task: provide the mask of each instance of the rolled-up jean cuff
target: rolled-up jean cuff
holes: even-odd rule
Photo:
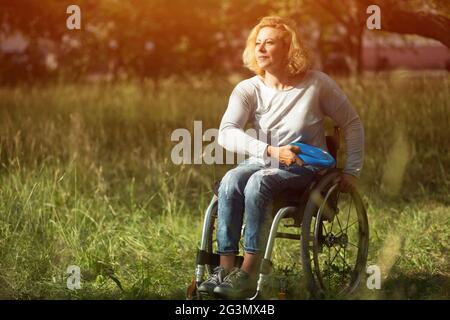
[[[256,249],[244,247],[244,252],[247,253],[254,254],[258,254],[262,252],[262,250],[260,249]]]
[[[238,255],[239,253],[239,251],[232,250],[229,250],[225,251],[217,251],[217,254],[220,255],[226,256],[229,255]]]

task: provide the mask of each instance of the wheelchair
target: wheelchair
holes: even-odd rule
[[[287,190],[282,195],[274,197],[273,210],[274,215],[263,257],[260,264],[258,280],[254,295],[250,299],[265,299],[270,298],[269,293],[273,292],[271,277],[274,269],[272,258],[274,246],[276,238],[281,238],[300,241],[300,261],[307,289],[312,299],[348,298],[356,289],[365,271],[368,254],[369,230],[366,209],[361,196],[356,189],[344,194],[339,191],[341,168],[332,168],[318,174],[307,190]],[[219,265],[220,257],[215,251],[215,221],[217,217],[219,180],[215,185],[213,196],[206,210],[200,247],[197,253],[195,275],[186,293],[186,299],[203,299],[202,294],[197,291],[197,287],[204,281],[205,271],[211,274],[214,268]],[[340,136],[339,127],[335,127],[333,136],[326,136],[327,146],[330,153],[336,160],[339,148]],[[279,230],[282,222],[288,218],[294,223],[283,227],[295,228],[297,232],[283,232]],[[236,266],[240,266],[243,260],[243,256],[236,256]],[[280,299],[286,299],[286,292],[279,292],[276,296]],[[242,231],[245,232],[245,224]]]

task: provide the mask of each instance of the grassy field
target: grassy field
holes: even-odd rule
[[[155,85],[152,81],[108,84],[58,84],[0,88],[0,299],[183,299],[186,288],[193,276],[196,249],[199,244],[203,213],[212,194],[211,185],[231,167],[223,165],[174,165],[169,158],[174,142],[170,142],[170,133],[177,128],[193,129],[193,120],[203,120],[203,129],[217,128],[235,79],[203,79],[199,77],[181,81],[170,79]],[[446,75],[414,76],[404,71],[385,75],[338,80],[362,118],[366,134],[366,156],[361,189],[368,207],[370,230],[369,264],[377,264],[382,270],[382,290],[367,290],[363,281],[354,298],[381,299],[450,299],[450,176],[450,147],[448,131],[450,124],[450,77]],[[82,276],[82,289],[74,291],[68,290],[66,269],[70,265],[79,265]],[[286,255],[277,255],[277,261],[294,275],[299,269],[299,244],[289,244],[295,263],[288,261]],[[293,298],[306,298],[301,277],[296,279]]]

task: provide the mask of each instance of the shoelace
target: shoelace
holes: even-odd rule
[[[223,281],[222,277],[223,275],[223,271],[224,269],[220,267],[216,267],[213,271],[212,279],[214,279],[215,281],[216,277],[219,281],[219,283],[222,283]]]
[[[233,286],[233,282],[238,278],[242,278],[242,274],[240,273],[240,269],[236,268],[235,268],[225,277],[224,282],[229,284]]]

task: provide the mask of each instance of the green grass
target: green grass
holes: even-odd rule
[[[170,133],[177,128],[193,129],[193,120],[203,120],[203,129],[217,128],[233,85],[226,79],[191,78],[187,81],[167,80],[156,88],[152,82],[104,84],[58,84],[0,89],[0,298],[6,299],[181,299],[193,275],[196,250],[200,240],[203,213],[211,197],[211,184],[231,167],[223,165],[173,165],[170,160],[170,152],[175,143],[170,141]],[[366,134],[366,156],[361,188],[368,206],[370,229],[369,264],[378,264],[382,270],[382,290],[367,290],[363,281],[355,297],[372,299],[385,298],[449,299],[450,295],[449,239],[450,231],[449,185],[450,149],[448,130],[450,123],[450,79],[448,75],[413,77],[402,72],[377,77],[338,79],[363,120]],[[293,281],[299,273],[299,244],[290,241],[276,255],[280,273],[287,273]],[[69,265],[79,265],[82,275],[82,290],[71,291],[66,288],[66,270]],[[291,285],[295,298],[306,298],[302,281]]]

